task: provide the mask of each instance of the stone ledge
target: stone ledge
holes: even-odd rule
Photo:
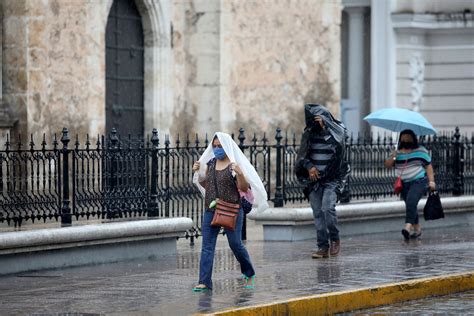
[[[380,202],[345,204],[336,206],[339,224],[342,236],[394,231],[401,229],[402,221],[405,215],[405,205],[403,201],[391,201],[387,202]],[[316,237],[312,209],[308,208],[271,208],[259,213],[251,213],[247,217],[263,225],[264,240],[271,241],[290,241],[312,239]],[[474,196],[441,198],[446,217],[442,220],[432,221],[422,221],[424,227],[431,228],[464,224],[465,225],[474,224]],[[421,218],[426,199],[422,199],[418,205],[418,209]]]
[[[40,250],[43,246],[48,249],[61,248],[81,245],[104,244],[125,241],[139,240],[159,238],[175,237],[193,227],[193,221],[188,218],[163,218],[165,219],[148,220],[128,222],[97,224],[72,227],[68,227],[38,230],[34,231],[25,231],[9,232],[0,234],[0,254],[15,252],[30,251],[34,249]]]
[[[193,227],[193,221],[188,218],[163,218],[165,219],[145,220],[129,222],[96,224],[73,227],[69,227],[2,233],[0,235],[0,275],[25,272],[35,270],[51,269],[105,263],[176,254],[177,237]]]
[[[375,202],[365,203],[341,204],[336,206],[338,220],[356,220],[384,217],[397,217],[405,213],[405,205],[403,201],[392,201],[388,202]],[[306,208],[271,208],[259,213],[250,213],[247,217],[258,222],[276,222],[285,225],[290,222],[302,222],[313,221],[312,209],[310,207]],[[474,196],[464,196],[460,197],[447,197],[441,199],[445,213],[456,211],[470,210],[474,210]],[[422,212],[427,199],[421,199],[418,205],[418,211]]]

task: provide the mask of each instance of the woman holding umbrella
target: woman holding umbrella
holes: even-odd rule
[[[395,168],[402,181],[402,188],[401,195],[406,205],[406,213],[405,226],[401,232],[406,241],[411,237],[416,238],[421,236],[421,229],[417,209],[418,202],[428,189],[435,191],[436,187],[431,159],[428,152],[423,146],[419,146],[417,136],[425,135],[436,134],[436,131],[430,123],[418,112],[400,108],[387,108],[376,111],[370,114],[364,118],[369,124],[387,129],[396,132],[400,132],[397,149],[384,163],[387,168]]]
[[[431,190],[436,190],[436,185],[434,179],[434,173],[430,157],[428,152],[423,146],[419,146],[417,138],[415,134],[412,130],[407,129],[400,133],[398,144],[398,151],[394,151],[391,156],[385,162],[385,167],[390,168],[395,167],[398,176],[400,176],[402,181],[402,190],[401,195],[406,205],[406,211],[405,226],[401,232],[406,241],[411,237],[416,238],[421,237],[421,227],[417,210],[418,203],[422,196],[426,194],[427,187]]]

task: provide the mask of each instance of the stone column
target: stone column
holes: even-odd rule
[[[364,17],[365,7],[349,7],[344,10],[348,13],[348,23],[349,25],[348,30],[349,34],[348,39],[348,99],[352,101],[354,105],[358,108],[360,113],[363,107],[364,99],[364,84],[365,80],[364,69]],[[360,130],[360,126],[357,130]]]
[[[391,15],[391,0],[372,0],[371,10],[371,111],[387,107],[395,107],[395,85],[396,83],[395,38]]]

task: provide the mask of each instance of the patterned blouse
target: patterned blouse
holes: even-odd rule
[[[206,192],[205,197],[205,208],[208,209],[211,202],[216,199],[216,195],[214,181],[214,171],[215,171],[217,183],[219,194],[218,198],[230,203],[236,203],[240,204],[240,195],[238,190],[236,181],[232,175],[231,165],[222,170],[215,170],[216,162],[215,158],[208,162],[208,170],[206,180],[205,188]]]
[[[417,180],[426,176],[425,167],[431,163],[431,158],[428,152],[424,147],[421,146],[409,153],[404,153],[398,152],[396,156],[395,166],[398,177],[400,175],[403,182],[408,182]]]

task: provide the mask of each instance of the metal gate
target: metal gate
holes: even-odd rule
[[[141,17],[133,0],[114,0],[108,18],[106,30],[106,131],[108,135],[114,127],[122,137],[130,134],[143,136],[144,128],[144,41]]]

